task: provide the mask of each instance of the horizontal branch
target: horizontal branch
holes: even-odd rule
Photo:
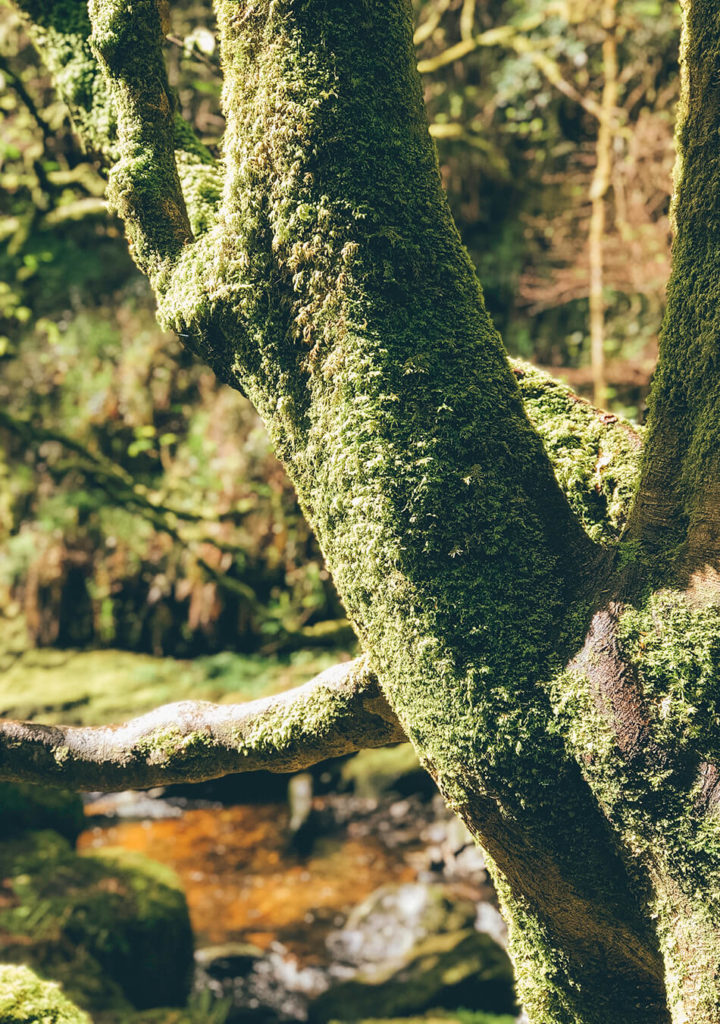
[[[122,725],[99,727],[50,726],[30,722],[0,721],[0,781],[23,781],[97,791],[136,789],[181,782],[199,782],[232,773],[255,771],[290,772],[301,770],[326,759],[407,739],[363,658],[328,669],[307,683],[283,694],[240,704],[218,705],[202,701],[186,701],[166,705]]]

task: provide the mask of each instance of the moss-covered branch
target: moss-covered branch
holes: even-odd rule
[[[279,695],[242,704],[223,705],[188,701],[167,705],[122,725],[106,727],[68,727],[0,720],[0,780],[55,784],[83,790],[111,791],[181,782],[198,782],[227,774],[260,770],[290,772],[304,769],[325,759],[405,740],[404,733],[363,658],[328,669],[303,686]]]
[[[111,168],[120,157],[116,105],[90,43],[91,27],[86,4],[81,2],[58,3],[47,0],[16,0],[17,8],[23,16],[30,36],[52,78],[57,93],[67,106],[78,137],[85,150],[106,169]],[[222,175],[218,162],[198,138],[179,112],[173,106],[172,115],[173,148],[184,200],[193,235],[200,236],[214,223],[222,189]],[[155,66],[164,74],[162,64]]]
[[[685,0],[681,56],[681,89],[676,136],[677,160],[675,171],[673,268],[668,288],[668,300],[660,341],[660,353],[649,404],[648,435],[640,491],[632,519],[633,533],[646,545],[658,564],[658,554],[664,553],[666,580],[696,572],[700,581],[716,593],[720,588],[720,395],[718,380],[720,353],[720,234],[718,230],[718,182],[720,178],[720,20],[713,0]]]
[[[588,535],[597,543],[616,544],[625,530],[639,480],[644,430],[621,416],[596,407],[556,377],[523,360],[510,358],[510,362],[527,416],[540,437],[560,487]]]
[[[540,436],[560,486],[588,534],[598,543],[616,544],[626,525],[639,478],[642,447],[642,430],[621,417],[597,408],[574,393],[572,389],[546,373],[521,360],[511,360],[527,415]]]
[[[112,106],[117,118],[119,160],[114,165],[109,178],[108,198],[124,221],[133,256],[138,265],[157,287],[167,267],[192,236],[174,155],[174,98],[170,92],[162,49],[162,35],[159,6],[155,0],[134,0],[130,2],[91,2],[89,8],[93,30],[91,44],[104,74]]]

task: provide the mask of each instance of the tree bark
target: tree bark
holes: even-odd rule
[[[175,116],[159,53],[160,20],[153,0],[92,0],[93,41],[105,78],[94,77],[90,108],[105,102],[118,131],[110,195],[125,221],[135,257],[154,283],[161,317],[206,358],[222,378],[247,392],[268,425],[389,704],[449,803],[487,850],[509,924],[520,993],[534,1024],[708,1024],[719,1020],[717,771],[720,628],[715,606],[693,604],[684,592],[657,591],[671,557],[678,508],[690,525],[686,549],[704,545],[715,521],[707,508],[717,477],[717,385],[711,376],[717,343],[712,304],[691,290],[706,319],[687,341],[668,320],[641,492],[628,541],[602,549],[580,501],[567,502],[523,402],[448,210],[423,109],[408,0],[217,0],[227,124],[223,191],[200,189],[202,217],[193,218],[194,193],[183,155],[194,146]],[[716,89],[717,19],[705,0],[688,8],[685,53],[701,72],[689,78],[683,134],[706,155],[698,164],[691,153],[678,189],[690,196],[718,148]],[[702,283],[714,281],[714,206],[717,166],[689,219],[694,248],[678,239],[675,291],[692,271]],[[562,424],[576,420],[567,391],[557,391],[557,408],[540,423],[548,450],[561,450]],[[62,5],[52,5],[53,61],[62,63]],[[699,408],[690,412],[682,344],[690,351]],[[200,178],[214,181],[218,171],[196,152]],[[31,18],[49,20],[38,0],[21,0]],[[592,473],[604,499],[600,443]]]
[[[641,488],[633,519],[633,531],[655,552],[665,551],[665,578],[690,583],[710,591],[720,590],[720,453],[718,445],[720,398],[717,386],[720,358],[720,237],[718,233],[718,184],[720,180],[720,77],[718,73],[720,42],[716,7],[708,0],[684,0],[681,54],[681,89],[676,136],[677,158],[675,170],[673,267],[668,289],[667,308],[660,340],[660,355],[651,397],[647,447]]]
[[[84,727],[50,726],[28,722],[0,721],[0,780],[46,782],[77,789],[104,792],[213,779],[231,773],[246,773],[262,769],[274,772],[298,772],[327,759],[407,739],[363,658],[326,670],[306,684],[282,694],[241,704],[218,705],[203,701],[185,701],[159,708],[121,726]]]

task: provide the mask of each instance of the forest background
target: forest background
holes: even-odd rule
[[[105,210],[103,175],[81,150],[12,8],[0,0],[0,483],[0,616],[32,646],[123,648],[155,655],[222,658],[222,651],[268,654],[353,642],[318,549],[259,420],[246,399],[219,384],[211,371],[156,326],[150,289],[129,260],[121,226]],[[656,354],[669,262],[673,117],[677,90],[678,5],[667,0],[417,0],[416,45],[428,111],[453,212],[484,286],[488,306],[510,352],[550,369],[597,403],[640,421]],[[222,132],[217,51],[209,2],[185,0],[173,4],[166,54],[181,108],[204,142],[216,150]]]

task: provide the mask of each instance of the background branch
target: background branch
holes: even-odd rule
[[[131,4],[107,1],[91,3],[89,10],[93,30],[91,44],[101,66],[117,117],[120,159],[113,168],[109,180],[108,197],[124,222],[135,261],[156,285],[172,260],[193,236],[174,157],[174,98],[169,87],[162,48],[162,32],[158,5],[152,0],[136,0]]]

